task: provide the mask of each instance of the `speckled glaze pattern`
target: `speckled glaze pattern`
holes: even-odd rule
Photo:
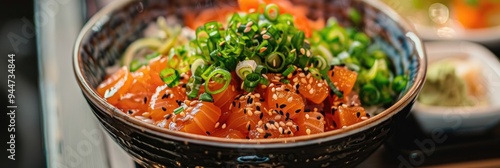
[[[391,57],[397,74],[408,74],[410,78],[409,84],[397,103],[378,115],[350,128],[331,133],[326,133],[311,140],[291,140],[286,143],[225,143],[189,137],[178,136],[170,131],[156,129],[127,116],[98,97],[95,91],[96,86],[103,80],[106,74],[106,68],[115,64],[127,46],[133,41],[143,36],[143,32],[148,23],[152,22],[159,16],[175,15],[181,18],[184,12],[198,12],[206,8],[212,8],[221,5],[236,5],[236,1],[194,0],[170,1],[160,1],[145,0],[120,2],[110,5],[93,17],[82,31],[75,47],[74,58],[75,74],[84,95],[93,112],[105,129],[122,148],[134,158],[137,163],[146,167],[311,167],[352,167],[361,162],[377,149],[391,133],[391,129],[404,119],[412,105],[425,77],[426,60],[423,51],[423,47],[420,41],[406,24],[401,25],[401,19],[380,5],[373,2],[338,0],[334,1],[318,0],[295,0],[296,3],[308,6],[314,9],[309,13],[309,17],[314,18],[335,16],[342,25],[353,26],[347,18],[346,11],[350,6],[359,10],[364,16],[363,22],[358,27],[374,39]]]

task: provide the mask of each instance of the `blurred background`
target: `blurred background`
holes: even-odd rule
[[[16,118],[16,161],[6,160],[5,154],[1,163],[7,167],[116,167],[123,168],[136,167],[131,159],[103,132],[82,96],[74,77],[71,63],[73,45],[81,28],[90,17],[112,0],[42,0],[38,1],[21,0],[17,1],[4,1],[0,7],[0,48],[1,55],[0,66],[5,68],[0,73],[0,77],[7,77],[7,54],[16,54],[16,98],[18,107]],[[500,0],[382,0],[412,22],[421,37],[427,41],[434,41],[428,44],[428,52],[437,55],[472,55],[473,60],[487,60],[479,63],[479,67],[492,67],[488,74],[479,80],[487,82],[483,86],[488,95],[500,95],[500,64],[498,60],[500,53]],[[425,130],[427,125],[431,129],[436,127],[450,129],[445,126],[424,123],[425,121],[442,122],[431,114],[414,112],[404,129],[396,130],[396,136],[358,167],[430,166],[435,167],[500,167],[500,125],[496,117],[500,116],[500,110],[493,115],[479,116],[473,124],[481,123],[483,116],[490,119],[488,125],[470,125],[470,129],[454,128],[449,134],[447,142],[436,143],[432,153],[424,156],[421,146],[415,145],[414,141],[432,138]],[[7,106],[7,82],[0,82],[0,99],[3,108]],[[491,99],[488,104],[497,105],[491,109],[498,109],[499,99]],[[465,118],[459,118],[463,126],[472,115]],[[2,135],[2,142],[9,141],[8,137]],[[3,117],[4,123],[8,123],[7,117]],[[475,74],[486,74],[481,71]],[[472,43],[461,43],[467,41]]]

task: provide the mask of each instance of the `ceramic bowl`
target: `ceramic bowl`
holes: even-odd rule
[[[138,163],[147,167],[307,167],[351,167],[361,162],[377,149],[391,133],[391,130],[404,120],[423,84],[426,71],[426,59],[422,43],[409,24],[388,7],[377,1],[344,1],[297,0],[293,2],[315,9],[308,16],[314,18],[321,16],[327,18],[334,15],[343,26],[352,26],[346,14],[349,7],[357,8],[364,17],[358,28],[365,32],[381,45],[391,59],[397,74],[406,74],[410,77],[407,86],[395,103],[379,114],[359,123],[345,128],[318,134],[289,138],[257,140],[232,140],[206,136],[199,136],[182,132],[166,130],[140,121],[131,117],[108,103],[98,95],[95,89],[106,75],[106,68],[115,64],[126,47],[133,41],[143,36],[143,32],[149,22],[153,22],[158,16],[181,16],[187,12],[199,12],[207,8],[212,8],[222,5],[236,5],[236,1],[209,1],[203,0],[161,1],[144,0],[140,1],[117,1],[98,12],[83,28],[75,45],[73,56],[73,64],[76,77],[84,96],[100,123],[116,142]]]
[[[478,134],[483,133],[500,122],[500,93],[500,62],[494,54],[484,47],[475,43],[465,42],[425,42],[427,54],[429,58],[429,66],[436,61],[444,59],[458,59],[478,67],[480,76],[478,83],[483,88],[485,95],[485,103],[477,106],[461,107],[455,107],[435,106],[425,105],[417,101],[412,110],[415,117],[423,131],[428,134],[432,134],[433,131],[440,130],[450,134]]]

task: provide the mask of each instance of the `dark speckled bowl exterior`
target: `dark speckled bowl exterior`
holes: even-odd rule
[[[115,64],[126,47],[133,41],[143,36],[143,30],[159,16],[175,15],[181,18],[184,12],[196,12],[221,5],[236,5],[235,1],[188,0],[172,1],[120,1],[108,6],[93,17],[82,30],[74,49],[74,66],[75,74],[84,95],[93,112],[105,129],[123,149],[127,151],[138,163],[147,167],[315,167],[352,167],[361,162],[377,149],[391,133],[392,129],[402,121],[408,113],[425,79],[426,59],[422,43],[414,33],[409,25],[392,11],[377,1],[354,1],[338,0],[334,1],[312,0],[297,0],[293,2],[312,7],[309,17],[314,18],[335,16],[344,26],[353,26],[346,17],[346,10],[350,7],[357,8],[364,16],[363,23],[357,26],[378,42],[391,58],[398,74],[408,74],[410,78],[408,85],[396,103],[381,113],[365,121],[346,128],[309,136],[268,140],[230,140],[171,131],[147,124],[128,116],[99,97],[95,90],[96,86],[102,81],[106,74],[105,68]]]

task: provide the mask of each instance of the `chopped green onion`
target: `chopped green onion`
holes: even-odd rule
[[[191,64],[191,74],[194,75],[199,75],[200,71],[202,72],[204,72],[200,70],[203,70],[206,64],[206,62],[202,59],[200,58],[196,60]],[[201,69],[198,69],[199,68]]]
[[[280,12],[279,7],[275,4],[268,4],[265,8],[264,15],[266,18],[267,19],[271,21],[275,21],[278,17]]]
[[[290,74],[295,71],[295,66],[293,65],[288,65],[287,69],[284,71],[283,71],[282,75],[286,77],[287,76]]]
[[[189,99],[192,99],[196,97],[197,96],[201,85],[202,79],[201,77],[193,75],[191,77],[186,85],[186,93]]]
[[[207,68],[206,68],[202,74],[201,73],[201,77],[205,80],[208,80],[209,78],[209,76],[216,68],[214,64],[211,65]]]
[[[202,93],[200,96],[199,100],[207,102],[213,102],[213,98],[210,94],[206,93]]]
[[[179,82],[179,78],[180,76],[177,70],[170,68],[164,68],[160,73],[160,77],[169,87],[173,87],[177,85]]]
[[[284,55],[278,52],[273,52],[267,57],[265,63],[267,68],[272,72],[277,72],[281,71],[284,67],[285,65],[284,63],[285,59]]]
[[[244,80],[244,84],[243,89],[248,92],[252,92],[259,83],[260,81],[261,75],[256,73],[250,73],[252,74],[248,74]]]
[[[150,60],[157,57],[161,55],[159,52],[153,52],[153,53],[146,55],[145,59],[146,57],[146,60]]]
[[[308,70],[314,78],[321,80],[323,78],[320,72],[317,68],[311,67],[312,68],[308,68]]]
[[[392,89],[396,92],[401,92],[406,86],[408,81],[406,77],[407,76],[401,75],[399,75],[395,77],[392,84]]]
[[[373,84],[367,83],[361,88],[360,93],[360,98],[362,102],[363,103],[367,103],[365,104],[372,105],[376,104],[380,101],[381,97],[381,93],[379,91]]]
[[[136,59],[134,59],[130,64],[130,71],[133,72],[137,71],[139,69],[143,66],[147,64],[146,63],[138,60]]]
[[[324,70],[328,68],[329,66],[329,65],[326,59],[323,57],[316,55],[311,58],[311,62],[313,65],[315,67],[321,70]]]
[[[353,23],[357,25],[361,23],[362,19],[362,17],[360,13],[354,8],[350,8],[347,10],[347,14],[349,18],[350,18]]]
[[[333,83],[330,79],[327,73],[329,71],[320,71],[327,83],[330,88],[338,98],[343,98],[344,95],[343,94]]]
[[[289,84],[290,82],[290,80],[286,79],[281,79],[280,82],[285,84]]]
[[[231,80],[231,74],[227,70],[221,69],[215,69],[215,70],[211,72],[206,80],[205,87],[205,91],[210,94],[217,94],[222,92],[226,89],[227,89],[229,84]],[[214,77],[218,78],[222,80],[223,80],[224,84],[222,88],[219,89],[214,91],[210,90],[208,83]],[[217,77],[220,75],[221,75],[221,77]]]
[[[255,68],[255,73],[262,74],[267,74],[268,69],[264,66],[262,65],[257,65],[256,70]]]
[[[252,73],[256,69],[257,65],[255,61],[253,60],[246,60],[239,62],[236,67],[236,73],[241,79],[245,79],[248,74]]]
[[[184,111],[184,107],[182,106],[179,107],[173,110],[173,112],[175,115],[179,114]]]
[[[292,45],[297,49],[299,49],[303,48],[305,36],[304,32],[300,31],[294,35],[291,40]]]
[[[270,84],[270,81],[264,77],[261,77],[259,83],[263,85],[267,85],[266,86]]]

